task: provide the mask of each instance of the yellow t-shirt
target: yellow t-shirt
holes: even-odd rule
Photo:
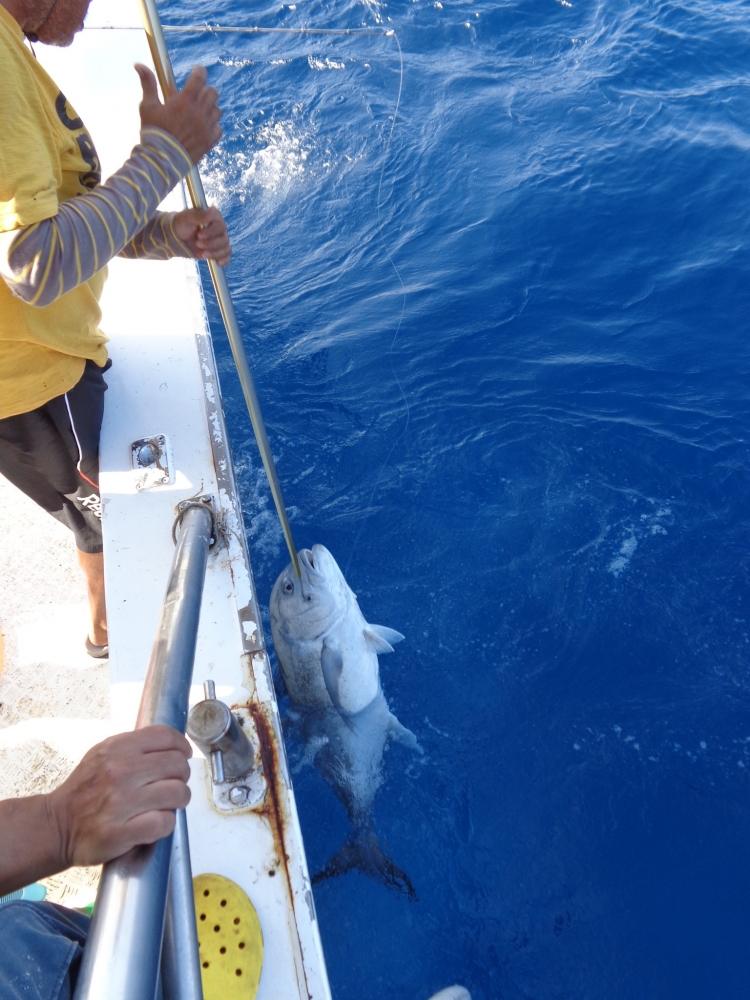
[[[26,47],[21,27],[0,4],[0,232],[13,231],[55,216],[60,203],[90,190],[100,182],[101,170],[91,137],[63,94]],[[34,409],[69,390],[80,378],[87,358],[103,366],[107,360],[106,339],[98,327],[101,316],[99,300],[106,275],[106,268],[44,308],[33,307],[13,296],[5,282],[0,278],[0,419]]]

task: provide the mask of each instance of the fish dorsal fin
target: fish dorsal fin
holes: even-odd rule
[[[388,627],[379,625],[367,624],[364,630],[365,637],[376,653],[384,654],[394,652],[393,646],[405,638],[401,633]]]

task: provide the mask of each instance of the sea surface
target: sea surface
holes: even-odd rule
[[[335,1000],[424,1000],[441,986],[462,982],[477,1000],[745,1000],[750,994],[750,389],[750,6],[746,0],[479,0],[303,0],[289,4],[162,0],[165,23],[358,29],[346,35],[196,33],[169,37],[179,74],[203,61],[223,98],[225,138],[202,166],[208,194],[226,212],[235,245],[229,277],[298,546],[325,543],[338,558],[368,620],[401,630],[407,639],[381,661],[382,684],[393,709],[426,749],[423,759],[396,745],[387,754],[374,820],[384,848],[416,884],[416,903],[356,872],[318,885],[315,897]],[[211,306],[225,401],[261,601],[288,559],[215,307]],[[322,867],[347,836],[344,811],[315,769],[299,767],[294,780],[311,871]],[[298,766],[304,750],[290,737],[289,758]]]

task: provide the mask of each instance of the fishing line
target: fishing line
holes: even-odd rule
[[[391,253],[386,249],[386,256],[399,282],[402,293],[401,310],[398,323],[388,351],[390,365],[393,378],[397,385],[406,411],[406,419],[401,433],[395,438],[387,455],[381,466],[366,505],[366,509],[370,507],[383,478],[384,471],[388,466],[397,445],[407,433],[410,425],[411,409],[393,361],[394,348],[403,324],[406,306],[406,288],[400,272]],[[379,180],[376,203],[378,231],[382,233],[383,228],[381,195],[384,176],[390,153],[393,136],[402,98],[404,75],[404,67],[403,54],[397,34],[393,29],[385,29],[385,33],[392,36],[398,48],[400,64],[399,86]],[[350,564],[364,529],[364,521],[360,518],[360,525],[351,547],[350,553],[345,565],[344,576],[348,575]],[[363,29],[374,31],[378,29]]]
[[[221,25],[213,25],[207,22],[196,25],[183,26],[171,25],[162,25],[164,31],[174,33],[185,33],[206,32],[220,34],[258,34],[262,33],[277,34],[334,35],[353,35],[357,34],[386,35],[395,34],[394,29],[372,27],[335,29],[331,28],[295,27],[280,27]]]
[[[337,29],[329,28],[291,27],[238,26],[216,25],[206,22],[190,25],[161,25],[163,33],[184,34],[198,34],[202,33],[223,34],[291,34],[314,35],[337,35],[341,36],[362,34],[376,36],[395,36],[395,31],[390,28],[367,27],[359,28],[345,28]],[[142,26],[98,25],[85,27],[85,31],[99,31],[103,30],[122,31],[142,31]]]

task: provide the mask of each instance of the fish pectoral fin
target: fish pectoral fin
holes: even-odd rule
[[[386,626],[367,624],[364,630],[365,637],[376,653],[384,654],[394,652],[393,646],[405,638],[401,633]]]
[[[333,707],[340,717],[351,727],[353,719],[361,712],[377,697],[379,690],[376,676],[373,688],[365,672],[364,677],[361,663],[354,657],[350,651],[345,654],[338,646],[326,640],[321,648],[321,669],[325,686]]]
[[[390,736],[398,742],[410,749],[414,750],[421,754],[425,754],[414,733],[400,723],[396,716],[390,713],[388,731]]]
[[[302,755],[292,768],[292,773],[296,775],[302,771],[305,767],[314,765],[315,759],[318,753],[329,741],[328,737],[324,735],[319,735],[312,738],[305,747]]]
[[[343,712],[340,690],[340,681],[343,670],[343,658],[340,650],[326,642],[324,642],[321,653],[321,668],[326,689],[333,705],[339,712]]]

